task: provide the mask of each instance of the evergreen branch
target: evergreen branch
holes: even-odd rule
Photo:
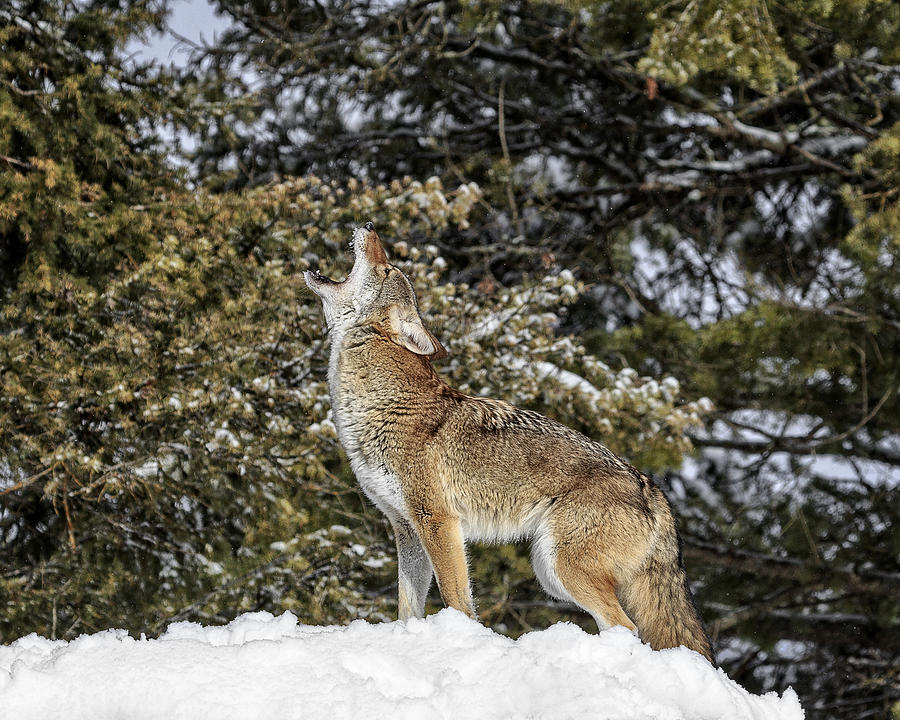
[[[765,616],[784,604],[786,599],[801,597],[811,591],[821,589],[821,583],[813,583],[780,587],[751,604],[747,604],[739,608],[733,608],[726,606],[716,607],[723,613],[709,624],[710,635],[714,641],[719,637],[721,633],[756,617]]]
[[[209,604],[216,596],[233,588],[244,584],[252,578],[262,576],[267,571],[280,566],[290,559],[302,557],[300,553],[282,553],[271,560],[225,583],[218,585],[199,599],[183,607],[173,614],[156,622],[153,626],[153,633],[159,633],[168,625],[185,619],[204,606]],[[317,564],[308,572],[296,579],[295,583],[306,583],[320,576],[333,567],[333,559],[328,559]]]
[[[817,73],[811,77],[783,89],[776,93],[767,95],[736,110],[735,115],[739,117],[746,118],[767,113],[781,106],[796,95],[805,95],[815,87],[841,74],[845,69],[844,64],[840,63]]]
[[[813,447],[810,443],[794,441],[790,438],[779,437],[765,440],[740,440],[697,435],[696,433],[688,433],[692,443],[701,447],[720,448],[734,450],[753,455],[760,454],[770,454],[774,452],[784,452],[796,455],[812,455],[829,446],[830,438],[823,438]],[[900,466],[900,454],[882,450],[873,445],[854,441],[852,453],[868,459],[875,460],[891,465]],[[840,454],[852,454],[843,448],[828,448]]]
[[[845,587],[852,591],[876,596],[893,597],[900,589],[900,572],[888,572],[880,570],[849,567],[839,567],[818,563],[811,563],[795,557],[779,557],[708,542],[687,536],[684,540],[684,553],[686,558],[699,562],[723,567],[732,571],[753,574],[760,576],[807,583],[811,587]]]
[[[0,155],[0,160],[14,166],[20,167],[27,170],[33,170],[34,166],[30,163],[19,160],[15,158],[4,155]]]
[[[5,495],[19,490],[29,486],[48,474],[58,467],[60,463],[57,461],[43,470],[8,487],[0,489],[0,495]]]
[[[719,418],[731,426],[765,436],[766,440],[741,439],[718,437],[710,435],[703,436],[696,433],[690,433],[691,441],[699,446],[710,447],[721,447],[749,453],[760,453],[767,454],[780,451],[798,455],[814,455],[825,449],[837,450],[841,454],[847,451],[839,445],[845,440],[856,437],[859,432],[875,418],[887,401],[895,395],[898,389],[888,382],[888,388],[876,404],[852,427],[838,434],[812,437],[812,433],[805,436],[791,436],[778,433],[772,433],[755,425],[744,424],[729,418]],[[900,464],[900,458],[886,452],[881,452],[882,459],[891,464]],[[871,457],[879,452],[875,444],[868,446],[867,455]],[[821,421],[813,432],[820,431],[824,425]]]

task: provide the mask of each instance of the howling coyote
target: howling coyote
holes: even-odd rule
[[[423,616],[426,596],[434,573],[444,603],[475,618],[464,542],[531,539],[533,568],[544,589],[554,597],[578,604],[592,615],[601,629],[620,624],[635,631],[655,649],[685,645],[712,661],[711,645],[693,605],[681,557],[680,544],[670,507],[655,483],[603,446],[536,412],[519,409],[503,401],[465,395],[445,384],[430,362],[446,355],[444,347],[422,323],[411,282],[389,260],[371,222],[353,232],[354,265],[347,279],[338,282],[308,270],[304,281],[321,298],[331,338],[328,378],[336,427],[363,491],[391,521],[398,550],[400,619]]]

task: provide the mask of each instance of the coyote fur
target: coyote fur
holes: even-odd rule
[[[447,354],[443,346],[423,324],[411,283],[389,260],[371,222],[353,232],[351,243],[355,257],[351,273],[339,282],[311,270],[304,273],[306,284],[321,298],[331,341],[328,377],[335,425],[364,494],[391,520],[398,552],[399,618],[422,617],[433,574],[445,604],[475,618],[465,550],[466,541],[509,541],[531,539],[534,573],[549,595],[581,606],[592,615],[600,629],[622,624],[657,649],[685,645],[712,661],[712,648],[692,601],[681,557],[680,542],[669,503],[651,480],[602,445],[536,412],[520,409],[502,401],[466,395],[445,384],[431,364]]]

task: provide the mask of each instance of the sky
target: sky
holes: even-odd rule
[[[180,35],[198,43],[202,40],[211,41],[216,33],[228,26],[227,19],[216,14],[211,3],[206,0],[173,0],[168,23],[171,30]],[[143,58],[154,58],[165,64],[174,64],[182,67],[187,61],[189,49],[182,46],[179,49],[180,41],[170,33],[152,35],[146,43],[132,43],[129,48],[130,52],[137,53]]]

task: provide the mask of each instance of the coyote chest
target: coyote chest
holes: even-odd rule
[[[339,368],[342,337],[335,340],[329,365],[329,382],[334,420],[340,440],[348,456],[354,473],[364,493],[385,514],[407,516],[405,501],[399,477],[389,469],[383,458],[369,448],[364,448],[364,439],[369,425],[352,384],[343,378]]]
[[[366,460],[360,451],[352,452],[348,451],[352,467],[359,483],[366,496],[383,512],[390,515],[399,513],[406,518],[406,512],[403,494],[398,476],[383,465],[379,466]],[[349,438],[342,440],[346,448]]]

